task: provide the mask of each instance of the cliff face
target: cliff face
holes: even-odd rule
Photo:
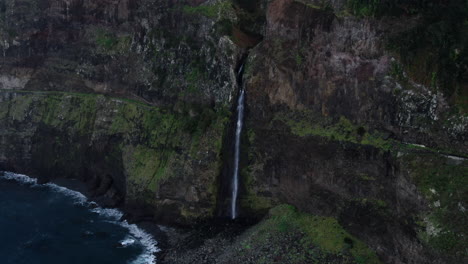
[[[2,14],[3,77],[1,83],[2,89],[51,90],[92,92],[124,96],[161,104],[169,100],[169,105],[178,99],[207,103],[213,102],[227,104],[233,92],[232,71],[231,65],[236,65],[240,50],[227,38],[221,38],[212,18],[221,15],[229,16],[230,6],[218,4],[203,16],[191,11],[190,6],[194,1],[50,1],[23,0],[25,1],[3,1]]]
[[[315,5],[310,1],[277,0],[270,3],[266,11],[267,23],[264,41],[251,51],[247,73],[247,104],[249,108],[245,151],[247,159],[243,173],[246,195],[242,196],[245,208],[263,206],[267,208],[274,204],[286,201],[309,213],[334,216],[354,234],[369,243],[388,263],[429,263],[439,261],[419,242],[423,228],[416,223],[426,222],[423,226],[429,228],[430,208],[434,209],[434,205],[427,202],[424,195],[432,188],[452,192],[436,183],[432,176],[438,175],[448,183],[455,179],[466,182],[466,161],[455,157],[451,159],[437,153],[467,153],[467,118],[447,103],[442,94],[424,86],[410,81],[403,84],[395,75],[395,68],[399,67],[398,61],[384,49],[385,37],[394,33],[400,22],[391,20],[361,19],[344,15],[338,2],[334,7]],[[447,230],[461,224],[446,215],[435,221],[448,233],[454,232],[452,242],[465,237],[459,229]],[[457,206],[460,198],[446,202],[446,209],[464,219],[464,209]],[[425,170],[423,164],[416,162],[415,158],[420,161],[427,159],[438,159],[438,165]],[[440,171],[447,167],[456,170],[441,176]],[[431,196],[429,200],[438,204],[438,198]],[[432,149],[422,147],[404,143],[423,145]],[[462,186],[458,191],[466,193]],[[459,167],[452,168],[454,161]]]
[[[200,12],[192,6],[201,1],[45,1],[2,1],[0,19],[3,53],[0,86],[2,90],[2,128],[1,167],[49,179],[56,177],[74,177],[86,180],[99,196],[105,194],[107,202],[137,209],[134,214],[155,215],[170,222],[185,224],[213,215],[216,206],[218,170],[221,166],[220,148],[232,98],[236,93],[235,71],[242,49],[220,33],[217,16],[232,16],[232,8],[224,3],[216,3]]]
[[[58,177],[70,177],[79,179],[87,183],[99,200],[106,205],[113,206],[124,204],[127,209],[136,214],[156,215],[161,221],[185,224],[196,221],[199,216],[208,217],[214,214],[216,202],[218,169],[222,164],[219,156],[224,127],[228,119],[226,115],[221,115],[210,109],[182,109],[177,113],[133,101],[105,97],[101,95],[54,92],[2,92],[0,118],[2,120],[0,161],[3,169],[26,173],[47,181]]]
[[[87,182],[102,202],[111,205],[121,204],[135,214],[170,223],[189,224],[212,217],[227,200],[226,190],[230,181],[229,160],[230,117],[237,92],[236,73],[248,48],[244,78],[247,111],[242,141],[240,217],[259,218],[276,205],[288,203],[309,214],[333,218],[352,236],[368,244],[384,263],[449,263],[466,257],[466,199],[468,118],[437,88],[415,82],[400,61],[401,57],[385,48],[387,38],[416,23],[413,18],[360,18],[350,15],[346,1],[313,1],[285,0],[263,1],[100,1],[6,0],[0,7],[3,59],[0,76],[0,170],[12,170],[37,176],[45,180],[57,177],[74,177]],[[237,240],[238,244],[251,242],[257,231],[280,223],[277,212],[316,223],[329,223],[315,218],[294,216],[283,208],[272,213],[273,218]],[[336,258],[337,263],[360,263],[361,254],[343,249],[354,257],[351,262]],[[224,255],[212,261],[229,264],[229,256]],[[326,242],[312,239],[313,243],[326,250]],[[312,224],[319,230],[328,230],[325,224]],[[350,237],[338,243],[348,249]],[[296,235],[321,235],[307,230]],[[241,252],[254,254],[244,247]]]

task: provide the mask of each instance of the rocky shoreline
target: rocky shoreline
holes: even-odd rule
[[[38,181],[40,184],[53,183],[71,190],[79,192],[86,196],[89,200],[95,202],[100,206],[118,209],[122,211],[124,214],[121,220],[126,220],[131,224],[136,224],[146,232],[152,235],[158,243],[158,248],[161,250],[156,253],[157,263],[164,264],[178,263],[193,263],[193,261],[201,261],[199,263],[216,263],[212,261],[208,261],[217,247],[226,247],[231,244],[233,240],[249,227],[254,224],[252,220],[240,219],[233,221],[227,218],[214,219],[206,222],[183,227],[167,226],[158,224],[147,217],[141,217],[149,213],[144,211],[136,212],[134,209],[130,211],[124,207],[120,206],[113,206],[119,201],[110,201],[105,197],[97,195],[99,193],[88,184],[75,179],[63,178],[54,178],[49,181],[45,180]],[[204,243],[209,240],[217,243],[210,242]],[[180,259],[186,259],[181,262]]]
[[[119,206],[111,206],[119,203],[116,201],[108,201],[108,198],[97,195],[97,192],[85,183],[75,179],[59,178],[54,178],[50,182],[74,191],[80,192],[84,195],[91,201],[96,202],[100,206],[118,209],[124,213],[121,221],[126,220],[131,224],[135,224],[146,232],[152,235],[158,244],[159,251],[155,254],[158,263],[162,263],[159,260],[166,250],[172,246],[168,237],[178,236],[178,230],[174,228],[163,227],[148,219],[133,216],[126,211],[125,207]],[[145,215],[144,211],[139,215]],[[48,182],[39,182],[43,184]]]
[[[232,250],[232,245],[237,237],[238,237],[250,227],[255,224],[254,219],[237,219],[234,221],[228,218],[218,218],[190,226],[180,227],[161,225],[155,222],[150,218],[140,217],[148,212],[143,212],[136,213],[133,209],[131,213],[124,207],[113,207],[109,207],[121,210],[124,214],[121,220],[126,220],[132,224],[136,224],[146,232],[152,235],[158,243],[159,250],[155,255],[159,264],[188,263],[213,264],[216,263],[230,263],[223,259],[217,259],[215,256],[224,250],[228,249]],[[89,200],[98,203],[101,207],[103,202],[108,205],[115,204],[115,202],[106,202],[106,198],[96,195],[97,192],[85,183],[75,179],[59,178],[54,178],[50,182],[74,191],[79,192],[86,196]]]

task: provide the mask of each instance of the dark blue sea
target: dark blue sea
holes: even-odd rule
[[[156,241],[148,234],[135,225],[121,221],[122,213],[115,209],[104,209],[89,201],[82,194],[54,184],[37,184],[36,180],[23,175],[8,173],[0,174],[0,264],[149,264],[156,263],[154,255],[158,250]]]

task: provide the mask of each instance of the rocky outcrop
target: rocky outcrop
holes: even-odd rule
[[[24,172],[47,180],[57,177],[74,177],[87,181],[98,196],[104,196],[107,204],[125,206],[135,214],[179,224],[189,224],[212,216],[216,207],[218,176],[221,165],[221,144],[232,98],[236,93],[237,85],[234,72],[243,50],[222,32],[221,18],[236,19],[233,9],[226,1],[212,1],[198,7],[203,1],[55,1],[20,0],[3,2],[0,9],[1,41],[3,52],[0,81],[2,112],[0,169]]]
[[[424,233],[420,219],[430,211],[421,183],[415,182],[415,168],[408,170],[407,155],[438,155],[437,152],[451,152],[466,156],[467,151],[465,122],[467,118],[451,107],[441,94],[410,81],[402,82],[398,76],[401,65],[384,48],[384,38],[391,34],[395,21],[357,18],[343,14],[336,2],[335,9],[312,1],[275,0],[266,9],[267,23],[263,42],[251,51],[246,72],[247,105],[248,109],[244,151],[244,193],[241,197],[246,216],[286,201],[309,213],[337,217],[345,228],[368,243],[388,263],[438,263],[456,261],[437,256],[440,251],[431,251],[420,235]],[[445,181],[466,176],[466,162],[462,161],[459,172],[446,174]],[[440,167],[451,162],[439,155]],[[464,213],[454,207],[453,212],[462,218]],[[464,239],[465,235],[455,235],[452,241]],[[460,234],[456,227],[447,233]],[[461,224],[455,220],[447,225],[456,226]],[[466,189],[457,187],[457,192],[466,193]],[[404,142],[422,145],[404,145]],[[455,198],[454,203],[463,202]]]
[[[235,86],[233,70],[240,56],[240,50],[228,37],[223,37],[216,23],[216,16],[229,16],[232,8],[220,1],[205,9],[193,9],[192,7],[197,1],[110,1],[74,1],[52,0],[48,1],[22,0],[5,2],[1,13],[3,60],[2,67],[1,88],[7,89],[78,91],[118,95],[160,104],[171,104],[179,99],[198,102],[227,104],[234,93]]]
[[[183,108],[176,112],[135,102],[98,95],[61,93],[3,92],[0,102],[0,118],[2,125],[0,132],[0,165],[2,169],[26,173],[45,181],[59,177],[76,178],[86,182],[98,200],[106,205],[124,207],[136,217],[155,217],[162,221],[183,224],[193,223],[199,218],[205,218],[213,215],[216,202],[218,169],[221,165],[220,152],[224,126],[228,119],[224,112],[207,108]]]

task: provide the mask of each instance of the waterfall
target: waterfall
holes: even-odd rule
[[[242,81],[243,69],[244,65],[242,64],[239,69],[237,77],[238,77],[238,83],[240,88],[240,92],[237,104],[237,117],[235,141],[234,166],[232,184],[231,210],[231,218],[235,219],[237,215],[237,201],[239,182],[239,171],[240,149],[240,142],[243,124],[244,106],[245,90],[244,92]]]

